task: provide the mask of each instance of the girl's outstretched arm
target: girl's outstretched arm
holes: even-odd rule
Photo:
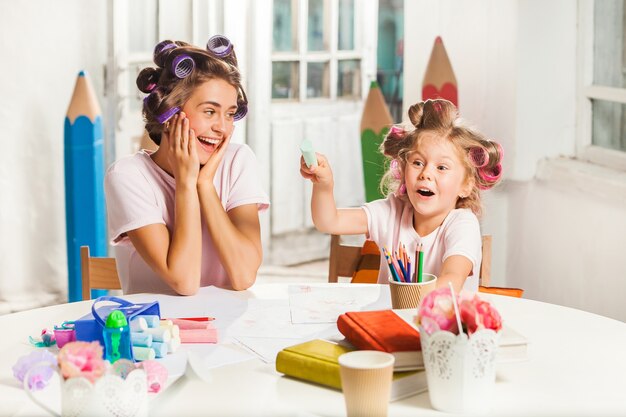
[[[472,272],[472,262],[466,257],[462,255],[451,255],[444,261],[440,275],[437,279],[437,288],[447,287],[449,282],[451,282],[457,295],[462,289],[466,279]]]
[[[337,209],[333,193],[334,183],[332,171],[325,155],[317,154],[318,165],[308,168],[302,156],[300,163],[300,172],[303,177],[312,181],[313,185],[311,204],[312,217],[314,225],[320,232],[332,234],[368,234],[367,219],[365,211],[360,208],[355,208]]]

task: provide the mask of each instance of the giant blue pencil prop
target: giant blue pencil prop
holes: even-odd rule
[[[66,218],[68,273],[68,302],[81,301],[81,278],[80,246],[89,245],[92,256],[107,256],[104,191],[103,184],[104,169],[103,146],[103,130],[101,112],[94,90],[85,72],[81,71],[78,75],[75,87],[65,120],[64,136]],[[93,296],[103,295],[104,291],[93,291]]]

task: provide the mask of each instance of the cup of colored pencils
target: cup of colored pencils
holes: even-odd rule
[[[417,308],[426,295],[435,289],[436,285],[437,277],[432,274],[423,273],[423,252],[420,245],[415,257],[418,265],[414,274],[412,274],[412,263],[403,244],[400,244],[398,249],[392,253],[384,246],[382,252],[386,259],[390,272],[389,282],[392,307],[394,309]]]

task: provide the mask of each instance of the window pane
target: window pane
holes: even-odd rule
[[[626,151],[626,105],[623,104],[599,100],[592,100],[592,127],[593,131],[592,136],[592,143],[595,145],[616,150]]]
[[[292,0],[274,0],[273,35],[273,51],[295,51],[295,30],[293,22],[294,15],[293,4]]]
[[[626,55],[624,49],[625,45],[624,38],[624,0],[604,0],[594,2],[594,84],[620,88],[624,88],[624,73],[623,71],[625,63],[624,59]]]
[[[345,98],[360,98],[361,75],[360,60],[340,60],[338,63],[338,81],[337,96]]]
[[[298,99],[298,62],[272,62],[272,99]]]
[[[341,50],[354,50],[354,0],[339,0],[339,5],[338,49]]]
[[[325,97],[329,97],[329,64],[326,62],[307,63],[307,98]]]
[[[325,49],[324,40],[324,0],[309,0],[308,5],[308,26],[307,30],[308,36],[307,49],[310,51],[321,51]]]
[[[154,47],[158,43],[157,36],[157,7],[156,0],[133,0],[128,3],[128,27],[129,53],[144,52],[152,52]]]

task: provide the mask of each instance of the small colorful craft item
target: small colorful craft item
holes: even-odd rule
[[[31,336],[29,336],[29,340],[32,345],[36,347],[48,347],[56,344],[56,339],[55,334],[51,331],[47,329],[43,329],[39,338],[34,338]]]
[[[61,349],[66,343],[71,342],[76,340],[76,336],[74,328],[74,321],[65,321],[59,326],[54,325],[54,334],[58,348]]]
[[[22,385],[26,374],[31,368],[36,367],[30,373],[28,383],[29,390],[40,390],[46,387],[57,366],[57,360],[56,356],[46,349],[37,349],[19,358],[12,368],[15,377]]]
[[[154,360],[147,360],[138,364],[137,367],[142,369],[146,372],[148,391],[150,392],[157,393],[164,387],[168,377],[168,372],[166,368],[160,363]]]

